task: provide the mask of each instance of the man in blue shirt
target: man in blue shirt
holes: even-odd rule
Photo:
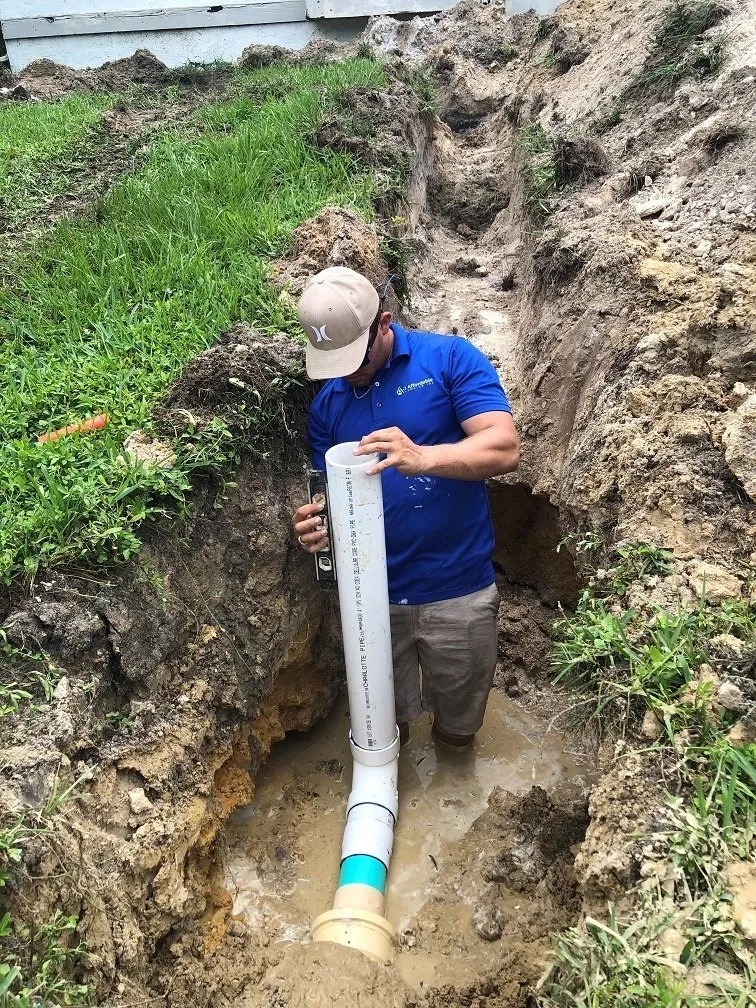
[[[481,724],[496,665],[498,596],[492,562],[494,539],[484,479],[517,469],[520,450],[508,400],[494,369],[483,354],[463,338],[406,330],[392,321],[373,285],[360,274],[342,267],[330,267],[312,278],[299,300],[299,318],[307,337],[307,375],[327,379],[310,407],[308,427],[314,469],[325,469],[324,453],[336,443],[359,441],[357,453],[383,456],[369,472],[382,474],[396,707],[402,741],[408,740],[408,724],[425,710],[433,712],[433,739],[457,749],[468,748]],[[305,504],[296,511],[292,525],[305,551],[315,553],[327,540],[316,504]]]

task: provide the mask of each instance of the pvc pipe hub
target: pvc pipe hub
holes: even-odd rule
[[[385,748],[374,750],[369,750],[361,747],[355,742],[351,730],[349,733],[349,741],[352,754],[354,760],[363,765],[370,766],[382,766],[388,764],[398,756],[400,749],[399,731],[397,726],[394,740]]]
[[[392,961],[396,944],[396,936],[393,928],[386,918],[366,909],[354,909],[341,908],[331,910],[319,916],[312,925],[311,934],[313,941],[327,941],[354,948],[378,963],[384,964]]]

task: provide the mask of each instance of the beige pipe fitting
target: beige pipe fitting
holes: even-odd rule
[[[396,936],[393,928],[385,917],[368,909],[340,907],[329,911],[317,917],[312,927],[311,934],[314,941],[328,941],[357,949],[372,960],[384,964],[392,961],[396,944]],[[341,888],[371,888],[366,886],[349,885]],[[381,895],[373,890],[379,898]]]

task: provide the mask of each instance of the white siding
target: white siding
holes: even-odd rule
[[[26,0],[27,11],[22,15],[15,5],[12,16],[2,13],[8,0],[1,0],[0,9],[5,40],[22,38],[51,37],[119,32],[180,29],[206,27],[219,27],[304,20],[306,16],[305,0],[262,0],[258,2],[210,3],[199,4],[170,2],[158,6],[157,0],[139,0],[133,9],[106,9],[105,1],[81,0],[63,12],[48,0],[46,8],[49,13],[43,16],[35,9],[42,6],[42,0]],[[80,3],[95,9],[81,10]]]
[[[137,49],[147,49],[169,67],[179,67],[191,62],[235,61],[248,45],[278,45],[295,50],[302,48],[314,38],[328,38],[337,41],[346,41],[357,36],[364,28],[364,20],[358,19],[347,23],[334,22],[321,29],[316,22],[310,21],[236,27],[124,33],[15,40],[6,43],[12,71],[19,72],[34,60],[45,58],[77,69],[100,66],[105,62],[132,56]]]
[[[313,18],[342,18],[358,16],[386,15],[404,13],[426,13],[448,9],[456,5],[457,0],[307,0],[307,15]]]

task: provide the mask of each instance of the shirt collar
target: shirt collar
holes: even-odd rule
[[[394,334],[394,339],[391,354],[389,358],[375,377],[382,375],[400,358],[409,358],[411,354],[409,342],[409,335],[408,331],[393,321],[390,326]],[[334,379],[334,391],[347,392],[351,390],[352,386],[347,382],[345,378]]]

